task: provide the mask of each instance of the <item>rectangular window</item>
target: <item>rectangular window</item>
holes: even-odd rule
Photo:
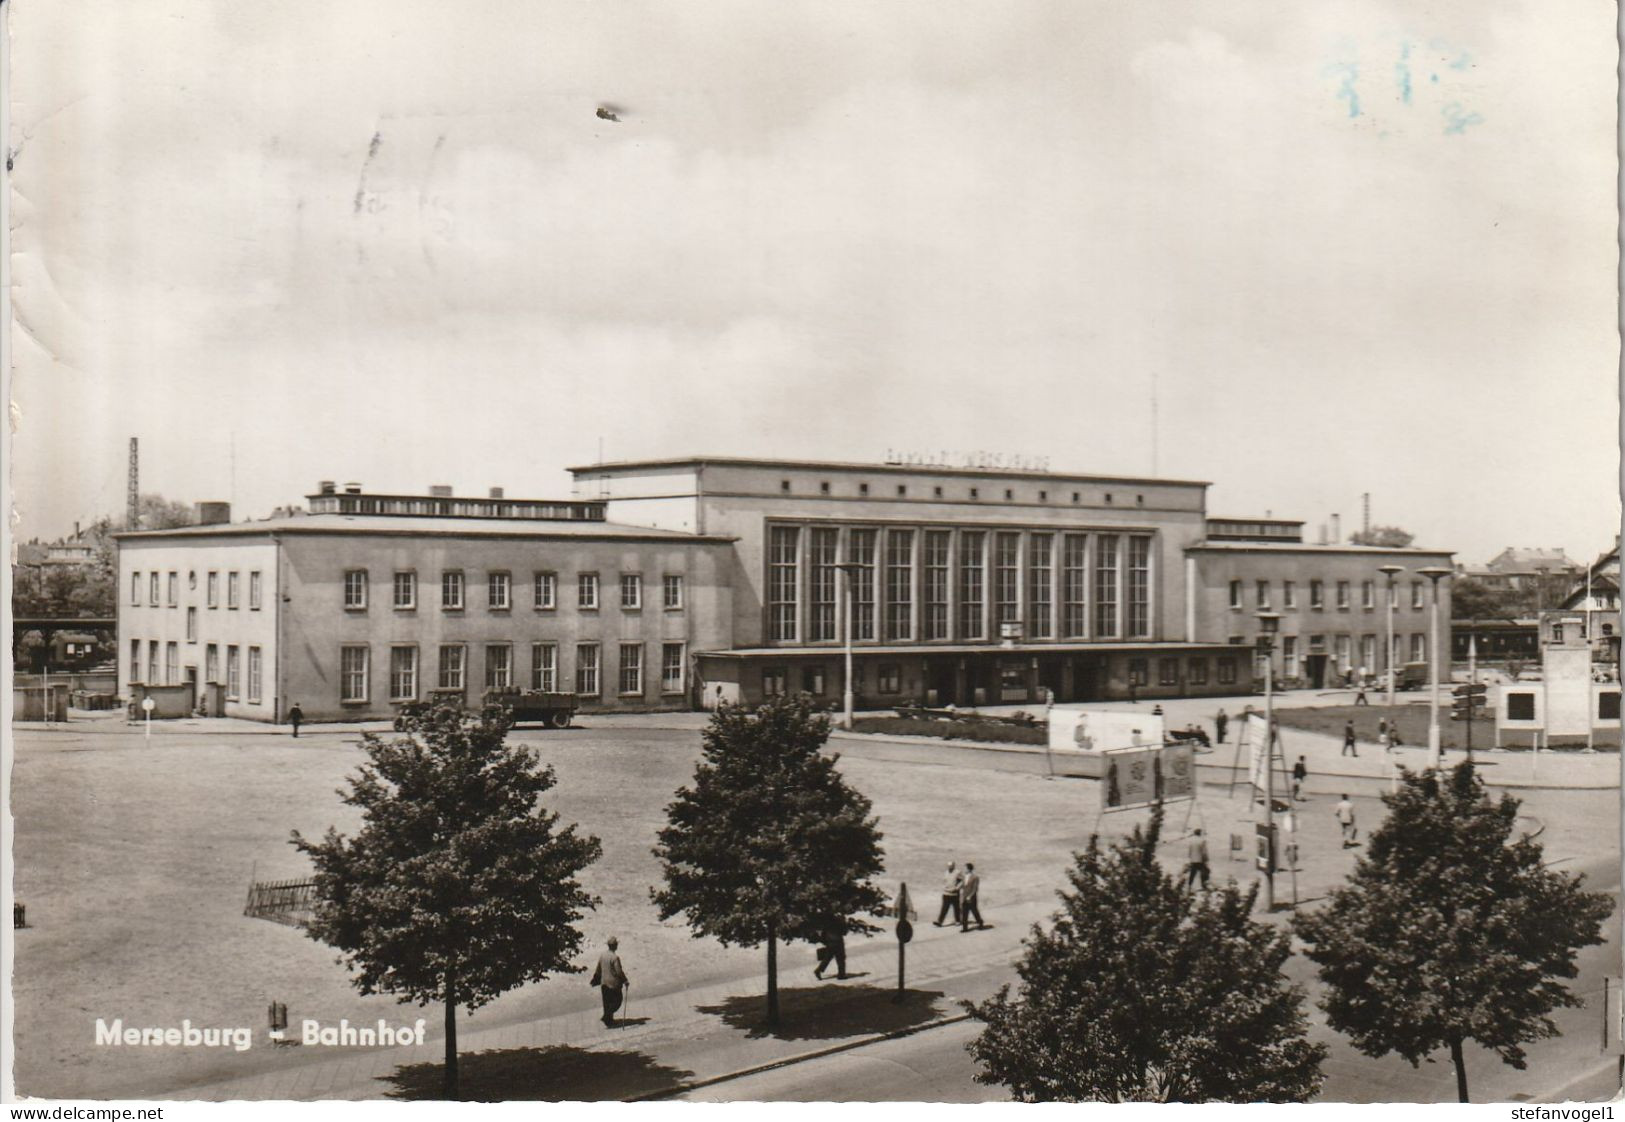
[[[912,639],[913,559],[914,531],[905,529],[893,529],[886,532],[885,595],[886,638],[905,641]]]
[[[685,666],[686,661],[684,643],[664,643],[662,647],[661,689],[665,694],[679,694],[684,692]]]
[[[144,683],[151,685],[161,684],[161,679],[159,673],[159,654],[160,646],[158,640],[151,640],[148,644],[148,673]]]
[[[133,638],[130,642],[129,677],[130,684],[134,684],[142,682],[141,667],[141,640]],[[209,648],[211,654],[214,649],[212,644]]]
[[[882,694],[898,694],[901,690],[901,670],[899,664],[891,663],[881,663],[877,669],[877,691]]]
[[[1344,580],[1336,581],[1336,606],[1339,611],[1347,611],[1350,607],[1350,582]]]
[[[1149,682],[1149,667],[1147,658],[1130,658],[1128,662],[1130,684],[1136,686],[1146,686]]]
[[[1159,659],[1159,686],[1177,686],[1179,682],[1179,659],[1166,657]]]
[[[1244,607],[1243,600],[1243,582],[1238,579],[1229,580],[1229,607],[1233,610],[1240,610]]]
[[[227,698],[231,700],[238,700],[240,696],[240,648],[235,645],[228,645],[226,651],[226,674],[225,693]]]
[[[960,610],[959,636],[970,641],[984,638],[983,616],[985,572],[985,533],[981,531],[962,531],[959,544]]]
[[[768,639],[775,642],[794,642],[797,637],[799,528],[776,526],[770,528],[768,547]]]
[[[367,605],[368,575],[367,570],[347,570],[344,574],[343,597],[343,607],[348,610],[365,609]],[[228,575],[228,606],[233,606],[230,590],[235,583],[236,573]]]
[[[340,652],[340,701],[348,703],[366,702],[370,695],[369,687],[370,649],[364,645],[343,645]]]
[[[1018,623],[1020,619],[1020,599],[1019,562],[1020,534],[1001,532],[995,535],[994,577],[995,581],[995,621],[1000,625]]]
[[[256,570],[249,573],[249,610],[261,610],[262,604],[262,573]]]
[[[534,606],[536,610],[555,610],[557,597],[557,574],[552,572],[536,572],[534,576]]]
[[[177,684],[179,680],[179,663],[178,644],[174,642],[167,642],[165,648],[165,673],[164,684],[169,685]]]
[[[1298,665],[1297,636],[1286,636],[1282,638],[1283,672],[1287,677],[1296,677],[1298,673]]]
[[[1297,605],[1296,594],[1296,582],[1288,579],[1282,582],[1283,598],[1283,608],[1289,610],[1296,609]]]
[[[466,682],[466,648],[460,644],[444,644],[439,647],[438,689],[448,691],[464,691]]]
[[[240,572],[232,571],[227,574],[227,610],[237,610],[240,606]],[[365,572],[363,572],[363,602],[361,606],[365,607]]]
[[[668,610],[678,610],[684,608],[684,576],[676,574],[664,574],[663,579],[663,609]]]
[[[196,643],[198,638],[197,631],[197,608],[189,605],[186,610],[186,639],[188,643]]]
[[[636,610],[642,608],[642,578],[640,574],[622,573],[620,577],[620,591],[621,609],[626,610]]]
[[[853,529],[849,538],[850,560],[859,567],[851,576],[853,640],[872,640],[876,638],[875,580],[877,563],[877,531],[872,529]]]
[[[1340,634],[1335,637],[1335,657],[1338,670],[1346,673],[1352,666],[1352,637],[1346,634]]]
[[[923,570],[922,637],[926,640],[942,640],[950,637],[950,570],[949,566],[951,533],[947,531],[925,531],[923,539]]]
[[[207,575],[206,585],[207,607],[211,609],[217,608],[219,604],[219,573],[211,570]]]
[[[1414,610],[1421,610],[1424,606],[1423,582],[1418,580],[1411,583],[1411,608]]]
[[[397,610],[414,610],[416,606],[416,573],[412,571],[398,571],[393,574],[393,607]]]
[[[644,691],[643,684],[643,645],[638,643],[620,643],[619,691],[621,695],[642,695]]]
[[[168,572],[167,577],[167,606],[172,607],[178,606],[179,581],[178,572]]]
[[[1206,685],[1208,681],[1208,664],[1206,658],[1194,656],[1187,660],[1187,683],[1193,686]]]
[[[408,701],[416,699],[418,691],[417,681],[418,675],[418,649],[414,646],[396,646],[391,648],[390,660],[390,701]]]
[[[1424,662],[1428,661],[1426,649],[1427,636],[1422,633],[1413,633],[1410,639],[1410,662]]]
[[[458,570],[443,571],[441,584],[442,610],[462,610],[465,605],[465,577],[463,572]]]
[[[1114,638],[1118,636],[1117,614],[1118,610],[1118,538],[1114,535],[1097,535],[1096,540],[1095,590],[1095,635],[1100,638]]]
[[[1067,638],[1079,638],[1088,635],[1087,610],[1088,593],[1087,570],[1087,534],[1066,534],[1063,539],[1062,570],[1062,635]]]
[[[1323,581],[1313,579],[1310,583],[1310,610],[1324,610],[1324,592]]]
[[[768,697],[783,696],[787,691],[786,681],[788,672],[782,667],[763,667],[762,676],[763,696]]]
[[[139,571],[131,572],[131,578],[130,601],[131,606],[140,606],[141,574]]]
[[[155,607],[159,606],[160,590],[160,574],[156,572],[152,572],[149,578],[149,606]]]
[[[1270,582],[1266,580],[1256,580],[1255,585],[1255,600],[1257,609],[1266,610],[1271,607]]]
[[[506,690],[512,687],[512,645],[505,644],[489,644],[485,646],[485,688],[489,690]]]
[[[825,672],[823,666],[815,664],[803,667],[802,674],[802,688],[804,692],[816,697],[822,697],[825,692]],[[1617,697],[1619,695],[1608,695]]]
[[[598,696],[600,692],[599,677],[599,646],[595,643],[578,644],[576,651],[576,692],[581,695],[591,697]]]
[[[558,689],[557,660],[557,645],[549,642],[537,642],[531,644],[531,660],[532,664],[531,685],[532,690],[544,692],[554,692]]]
[[[1362,605],[1365,610],[1374,610],[1375,606],[1375,586],[1373,581],[1367,580],[1362,582],[1361,590],[1362,596]]]
[[[262,699],[262,677],[263,663],[261,646],[249,646],[248,651],[248,660],[247,701],[256,704],[260,703]]]
[[[1028,537],[1028,613],[1027,636],[1034,639],[1051,638],[1053,535],[1036,533]]]
[[[1132,535],[1128,540],[1127,597],[1126,611],[1127,621],[1127,636],[1131,638],[1145,638],[1150,636],[1150,537]]]
[[[511,606],[511,574],[504,571],[488,572],[488,610],[509,610]]]
[[[1361,673],[1375,672],[1377,665],[1376,657],[1377,649],[1377,640],[1375,635],[1365,635],[1361,637],[1360,647]]]
[[[840,574],[837,568],[838,531],[832,528],[814,528],[809,531],[809,597],[808,642],[831,642],[838,637],[837,618]]]
[[[578,594],[578,610],[597,610],[599,602],[599,575],[595,572],[583,572],[578,574],[577,590]]]
[[[205,672],[204,679],[206,683],[216,684],[221,683],[219,657],[219,647],[212,643],[206,645],[205,660]]]
[[[1217,682],[1222,685],[1231,685],[1236,682],[1237,670],[1237,661],[1234,657],[1224,656],[1217,659]]]

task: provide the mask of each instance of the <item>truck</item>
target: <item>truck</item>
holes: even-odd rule
[[[573,716],[578,708],[578,696],[572,692],[507,689],[488,689],[483,696],[485,704],[503,705],[511,712],[514,726],[524,723],[540,723],[552,728],[561,729],[569,727]]]

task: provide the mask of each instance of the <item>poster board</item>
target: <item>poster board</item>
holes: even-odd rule
[[[1076,707],[1053,706],[1048,711],[1048,757],[1054,775],[1100,778],[1104,775],[1104,752],[1122,748],[1160,746],[1164,737],[1164,717],[1160,715],[1121,710],[1099,710]]]
[[[1101,812],[1133,809],[1168,802],[1189,800],[1195,797],[1195,765],[1193,748],[1187,745],[1167,745],[1109,750],[1103,754],[1103,770],[1099,787]]]

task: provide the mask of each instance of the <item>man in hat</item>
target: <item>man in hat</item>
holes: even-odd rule
[[[629,981],[617,953],[618,939],[612,935],[607,941],[607,948],[600,956],[589,985],[600,987],[603,1013],[602,1018],[605,1027],[614,1027],[614,1015],[621,1007],[625,990],[629,988]]]

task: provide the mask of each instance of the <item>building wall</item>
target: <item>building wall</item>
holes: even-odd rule
[[[510,685],[532,688],[534,643],[554,645],[556,689],[575,691],[582,644],[598,644],[598,693],[580,698],[586,711],[689,707],[694,651],[727,643],[730,607],[727,545],[718,543],[397,535],[287,535],[286,697],[310,719],[364,719],[391,715],[391,651],[416,649],[416,698],[424,698],[440,686],[440,651],[445,644],[463,648],[462,697],[471,704],[481,697],[498,647],[508,649]],[[342,698],[343,647],[366,649],[365,699],[348,701]],[[637,694],[621,692],[622,644],[641,644],[642,688]],[[683,643],[683,684],[676,692],[662,689],[663,645]],[[464,608],[450,611],[442,605],[442,579],[447,570],[463,573]],[[345,608],[345,572],[367,573],[366,607]],[[393,606],[393,580],[396,572],[415,574],[415,608]],[[642,576],[642,607],[623,609],[619,584],[622,573]],[[510,608],[492,608],[489,595],[491,572],[510,574]],[[554,608],[536,607],[535,574],[552,572],[556,580]],[[580,573],[598,573],[598,609],[582,608],[578,596]],[[683,577],[683,605],[674,611],[663,607],[663,577]]]
[[[237,650],[237,689],[225,691],[224,715],[261,720],[273,720],[276,712],[277,611],[277,549],[267,536],[236,535],[189,539],[123,538],[118,551],[119,696],[130,697],[132,681],[169,686],[186,681],[190,669],[197,682],[227,681],[232,647]],[[259,652],[259,690],[251,690],[250,670],[254,650]],[[156,681],[150,671],[150,650],[152,642],[159,644]],[[238,574],[237,607],[229,604],[232,573]],[[151,604],[151,574],[159,574],[157,605]],[[131,641],[140,641],[139,666],[132,668]],[[217,575],[216,596],[212,607],[209,600],[209,574]],[[217,653],[215,673],[209,674],[208,652],[211,645]],[[252,598],[254,573],[260,574],[258,608]],[[139,574],[139,597],[132,597],[132,574]],[[195,633],[189,637],[186,626],[190,611],[195,621]],[[168,644],[175,644],[175,665],[169,665]],[[173,573],[177,592],[171,604],[169,582]]]
[[[1281,614],[1274,672],[1289,678],[1306,676],[1306,655],[1327,655],[1327,669],[1336,672],[1365,670],[1374,674],[1385,670],[1386,621],[1382,609],[1386,595],[1386,577],[1376,570],[1383,564],[1397,564],[1408,570],[1396,577],[1394,626],[1396,662],[1430,661],[1428,646],[1432,592],[1427,579],[1414,574],[1424,566],[1450,567],[1450,554],[1306,546],[1291,550],[1197,548],[1190,552],[1197,575],[1195,613],[1198,640],[1252,646],[1260,633],[1255,612],[1266,609]],[[1449,578],[1440,583],[1440,650],[1447,661],[1451,650]],[[1313,586],[1318,580],[1322,589],[1322,607],[1314,607]],[[1338,603],[1339,582],[1347,582],[1348,605]],[[1232,603],[1232,581],[1240,581],[1240,604]],[[1258,582],[1266,582],[1267,601],[1260,603]],[[1288,603],[1287,581],[1293,582],[1293,603]],[[1369,580],[1371,597],[1368,607],[1365,584]]]

